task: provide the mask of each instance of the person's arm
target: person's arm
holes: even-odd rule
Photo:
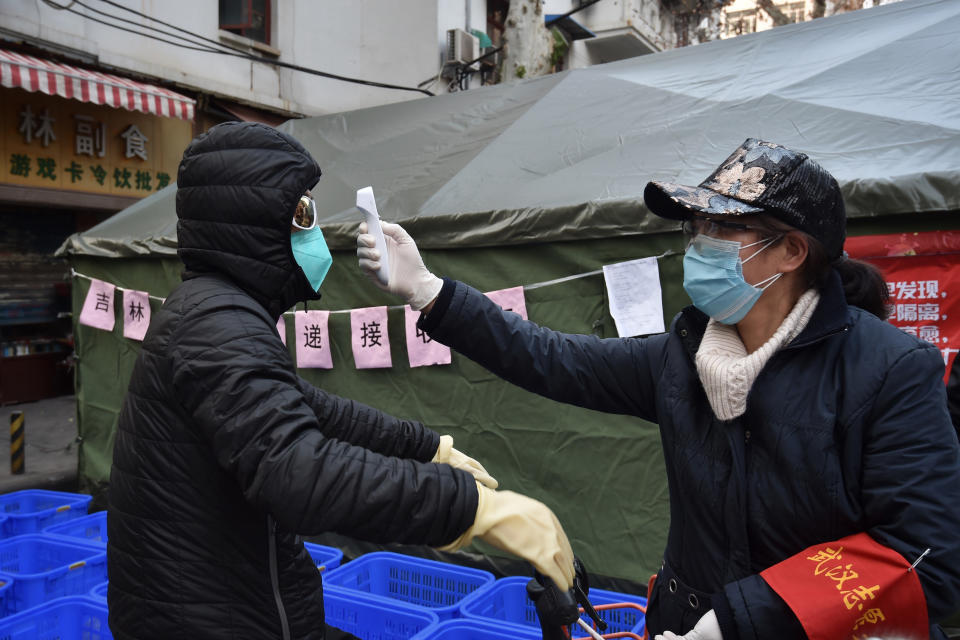
[[[552,511],[544,504],[515,492],[497,492],[479,483],[469,472],[449,466],[387,456],[329,437],[321,430],[318,418],[305,398],[288,354],[268,317],[234,297],[224,296],[222,301],[208,298],[202,311],[195,310],[182,320],[181,327],[168,346],[174,393],[185,419],[210,444],[219,466],[234,477],[247,502],[263,513],[272,515],[284,530],[304,534],[332,531],[374,542],[396,542],[456,549],[475,538],[520,557],[568,589],[573,577],[573,555],[564,532]]]
[[[419,326],[435,340],[447,345],[508,381],[527,390],[558,401],[607,412],[635,415],[656,421],[655,398],[656,382],[650,363],[651,353],[664,345],[666,334],[650,339],[602,339],[593,335],[568,334],[552,330],[522,319],[518,314],[504,311],[485,295],[463,283],[446,280],[432,312],[420,318]]]
[[[475,480],[468,474],[447,466],[382,455],[324,434],[341,414],[329,412],[325,428],[305,397],[286,351],[268,322],[244,309],[225,305],[184,320],[184,328],[171,344],[175,389],[185,415],[211,445],[220,466],[233,476],[250,505],[274,516],[284,529],[303,534],[333,531],[370,541],[442,545],[452,542],[473,524],[478,502]],[[217,344],[209,344],[210,336],[217,337]]]
[[[358,402],[333,395],[313,386],[301,378],[297,378],[305,398],[317,417],[321,429],[328,438],[335,438],[389,456],[412,459],[423,462],[443,463],[468,472],[487,487],[495,490],[499,483],[486,470],[482,464],[453,447],[453,438],[448,435],[440,435],[418,422],[399,419]]]
[[[923,345],[907,353],[888,371],[867,419],[868,430],[865,436],[861,493],[868,534],[880,543],[893,549],[912,563],[927,547],[932,550],[916,568],[925,592],[930,618],[935,621],[953,612],[960,599],[960,448],[947,412],[943,381],[943,361],[938,349]]]
[[[417,310],[430,309],[419,321],[420,325],[434,340],[447,345],[482,365],[497,375],[523,388],[555,400],[611,413],[631,414],[656,422],[656,375],[651,364],[663,358],[662,349],[667,336],[650,339],[601,339],[595,336],[562,333],[541,327],[501,308],[476,290],[451,280],[442,281],[425,268],[414,241],[398,224],[382,223],[389,254],[390,276],[388,286],[371,277],[372,281],[381,288],[400,297]],[[379,255],[361,224],[357,254],[361,269],[370,276],[379,268]]]
[[[329,438],[334,438],[388,456],[413,459],[422,462],[429,462],[437,452],[440,442],[439,434],[416,421],[399,419],[359,402],[337,396],[316,387],[298,376],[297,382],[306,401],[317,418],[321,430]]]
[[[925,595],[930,621],[936,621],[951,613],[960,598],[960,534],[960,448],[945,408],[942,359],[935,349],[918,346],[904,355],[887,371],[884,381],[863,405],[865,428],[861,442],[848,442],[847,447],[862,450],[862,471],[857,499],[862,506],[864,530],[874,541],[897,552],[908,562],[914,562],[928,546],[931,551],[916,568]],[[805,636],[795,617],[786,604],[758,574],[727,585],[715,604],[724,639],[771,637],[802,640]]]

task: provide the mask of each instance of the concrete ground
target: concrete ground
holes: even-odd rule
[[[0,494],[25,489],[45,489],[69,491],[77,491],[78,448],[76,442],[77,433],[75,396],[67,395],[33,402],[0,406],[0,418],[8,434],[11,414],[16,411],[23,411],[25,418],[25,458],[24,473],[16,475],[10,474],[9,451],[9,436],[3,439],[6,444],[0,468]]]

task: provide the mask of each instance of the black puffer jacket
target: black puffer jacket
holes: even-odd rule
[[[115,638],[204,639],[324,638],[321,578],[296,535],[333,531],[370,541],[440,545],[451,542],[472,524],[478,500],[474,481],[468,473],[428,463],[438,447],[438,435],[418,423],[396,419],[355,402],[330,395],[300,379],[275,327],[279,314],[301,300],[317,297],[291,254],[290,223],[298,197],[317,182],[321,172],[309,154],[292,138],[263,125],[230,123],[215,127],[188,146],[179,170],[177,203],[180,256],[186,266],[185,278],[155,314],[133,372],[119,421],[111,476],[108,549],[110,625]]]
[[[947,412],[940,352],[864,311],[846,304],[840,279],[834,273],[804,331],[766,363],[749,392],[745,415],[725,422],[713,415],[693,361],[708,319],[692,306],[678,315],[669,332],[644,339],[608,339],[555,332],[505,312],[480,293],[463,284],[447,280],[431,312],[419,321],[433,339],[448,345],[511,382],[552,399],[602,411],[636,416],[659,424],[669,484],[671,517],[664,566],[650,598],[647,619],[651,636],[664,630],[687,633],[711,605],[719,612],[725,640],[796,640],[806,637],[798,621],[758,573],[810,546],[863,531],[912,562],[929,546],[933,551],[917,566],[932,622],[953,613],[960,600],[960,448]],[[942,630],[931,628],[931,638],[944,638]],[[645,583],[648,576],[631,576]]]

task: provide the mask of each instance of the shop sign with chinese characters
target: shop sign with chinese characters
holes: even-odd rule
[[[146,196],[175,181],[177,168],[182,154],[192,137],[192,124],[186,121],[80,102],[16,89],[0,89],[0,161],[0,183],[136,197]]]
[[[889,294],[889,321],[902,330],[937,347],[942,353],[946,369],[945,378],[960,348],[960,231],[937,231],[847,238],[845,247],[851,257],[871,262],[881,270],[886,281]]]

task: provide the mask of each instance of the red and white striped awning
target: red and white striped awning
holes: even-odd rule
[[[195,101],[185,96],[163,88],[104,73],[87,70],[6,50],[0,49],[0,85],[9,88],[19,88],[32,92],[39,91],[43,93],[94,104],[103,105],[162,116],[194,120]]]

